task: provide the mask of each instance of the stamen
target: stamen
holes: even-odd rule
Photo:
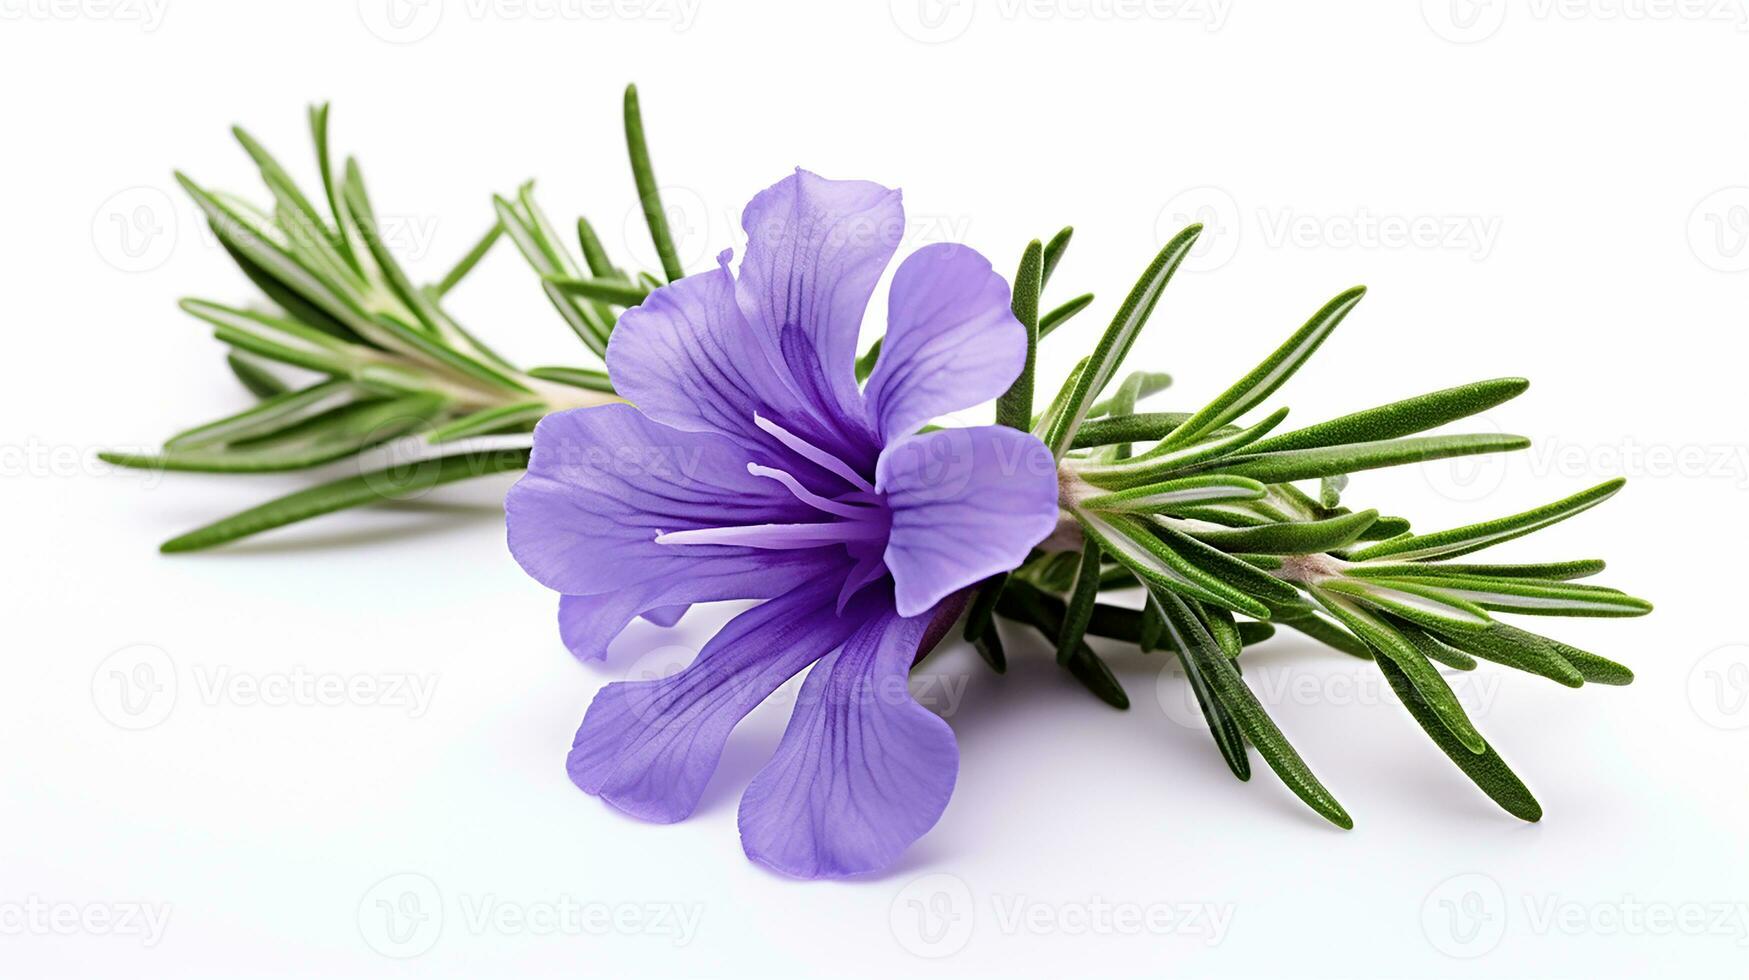
[[[823,497],[808,490],[800,484],[792,474],[778,469],[749,462],[747,468],[752,475],[773,479],[781,483],[799,500],[821,511],[852,519],[868,516],[871,512],[870,508],[841,502]]]
[[[755,412],[754,421],[757,426],[777,439],[788,448],[825,469],[843,478],[859,489],[871,493],[875,493],[875,488],[859,475],[846,463],[834,455],[809,443]]]
[[[820,523],[770,524],[695,529],[661,533],[654,538],[655,543],[665,545],[720,545],[782,550],[803,549],[884,537],[888,530],[879,522],[867,521],[836,521]]]

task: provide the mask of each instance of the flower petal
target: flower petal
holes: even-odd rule
[[[660,628],[670,628],[678,624],[690,607],[687,603],[675,604],[646,610],[640,614],[645,620]]]
[[[869,614],[870,603],[865,603],[857,616],[838,616],[833,609],[836,591],[830,584],[816,581],[740,614],[715,635],[691,665],[668,678],[610,683],[596,695],[578,732],[566,766],[576,785],[630,815],[657,822],[674,822],[691,814],[715,769],[728,736],[742,718],[794,674],[842,643]]]
[[[1051,455],[1038,438],[1011,428],[992,426],[941,430],[900,439],[883,450],[877,470],[877,484],[892,511],[892,525],[884,560],[894,579],[896,607],[901,615],[917,616],[953,592],[1021,564],[1033,546],[1050,534],[1058,520],[1056,467]]]
[[[759,772],[741,801],[739,820],[744,850],[750,858],[785,874],[803,878],[838,877],[883,869],[937,821],[950,797],[957,774],[959,753],[949,725],[911,698],[905,680],[929,617],[902,618],[889,614],[869,619],[846,643],[842,650],[817,664],[804,682],[797,706],[773,759]]]
[[[582,660],[605,660],[608,645],[639,615],[659,626],[672,626],[693,602],[773,598],[830,572],[817,553],[795,554],[769,559],[744,558],[713,561],[706,570],[691,569],[692,574],[663,575],[608,592],[588,596],[570,595],[560,596],[559,623],[561,640],[575,657]]]
[[[781,368],[776,342],[748,323],[736,302],[734,280],[725,268],[694,275],[656,289],[638,306],[622,314],[610,340],[606,361],[616,390],[654,420],[678,429],[721,433],[750,450],[761,451],[774,444],[770,435],[755,426],[756,414],[818,437],[822,434],[812,406],[801,402]]]
[[[743,213],[743,227],[748,237],[747,252],[739,268],[736,291],[744,315],[774,343],[796,391],[825,417],[866,424],[866,411],[852,371],[859,332],[870,296],[903,234],[904,218],[899,192],[868,181],[832,181],[801,169],[754,197]]]
[[[887,333],[866,390],[869,407],[884,442],[910,434],[934,417],[978,405],[1003,394],[1025,366],[1027,332],[1011,312],[1009,287],[981,254],[963,245],[935,244],[916,251],[900,264],[890,289]]]
[[[627,405],[611,405],[550,414],[537,425],[529,470],[506,495],[509,546],[530,576],[567,595],[590,595],[652,583],[650,594],[627,617],[656,606],[705,600],[710,594],[688,597],[667,579],[693,578],[710,579],[767,568],[775,557],[769,552],[731,546],[674,548],[654,542],[659,533],[727,525],[794,522],[810,519],[813,511],[776,483],[747,473],[745,452],[731,441],[712,433],[686,432],[657,424]],[[828,561],[823,551],[808,552]]]

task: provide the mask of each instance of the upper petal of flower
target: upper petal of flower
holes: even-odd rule
[[[958,768],[958,750],[950,726],[910,697],[905,680],[929,617],[903,618],[889,614],[869,618],[846,643],[843,649],[815,665],[803,684],[794,713],[772,760],[757,775],[743,797],[738,815],[744,849],[749,857],[780,872],[802,878],[835,877],[880,870],[937,822],[951,794]]]
[[[780,363],[776,342],[748,323],[736,301],[734,280],[724,267],[660,286],[640,305],[623,313],[612,334],[606,359],[616,390],[652,419],[677,429],[719,433],[741,444],[750,454],[763,454],[773,446],[772,437],[754,424],[757,415],[823,442],[835,442],[836,430],[823,427],[813,406],[800,400]]]
[[[1026,358],[1026,332],[1010,309],[1010,288],[980,253],[960,244],[934,244],[914,252],[899,265],[890,289],[887,328],[879,359],[866,387],[868,404],[884,443],[909,434],[934,417],[973,406],[1000,396],[1020,373]]]
[[[509,547],[529,575],[567,595],[592,595],[654,582],[662,586],[644,608],[705,599],[672,593],[664,583],[688,577],[715,579],[765,567],[773,558],[770,552],[729,546],[675,548],[655,543],[659,533],[731,525],[792,522],[811,519],[813,511],[775,482],[749,474],[745,450],[713,433],[679,431],[653,422],[628,405],[609,405],[550,414],[537,425],[529,469],[506,496]],[[840,562],[836,552],[815,551],[821,562]]]
[[[1033,546],[1050,534],[1058,520],[1056,466],[1049,451],[1037,438],[1006,426],[942,429],[900,439],[883,450],[877,469],[877,483],[892,513],[892,523],[884,560],[894,579],[896,607],[901,615],[917,616],[950,594],[996,573],[1018,567]]]
[[[903,212],[899,192],[868,181],[832,181],[801,169],[754,197],[743,213],[743,227],[748,237],[747,251],[738,271],[737,296],[746,319],[773,341],[796,392],[826,415],[866,428],[867,418],[853,369],[859,330],[869,300],[903,233]]]
[[[578,732],[566,766],[575,784],[633,816],[662,823],[681,820],[692,812],[717,765],[726,739],[742,718],[793,675],[839,645],[869,616],[871,603],[864,603],[845,616],[834,614],[835,585],[817,580],[740,614],[717,633],[687,668],[667,678],[610,683],[596,695]]]

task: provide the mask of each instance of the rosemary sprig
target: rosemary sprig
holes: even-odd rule
[[[258,404],[173,436],[157,454],[105,453],[101,458],[118,466],[227,473],[303,470],[348,459],[362,471],[362,453],[393,443],[401,449],[395,468],[353,474],[255,507],[165,542],[165,552],[203,549],[340,509],[408,496],[412,491],[393,475],[405,470],[431,475],[423,487],[513,469],[528,447],[478,450],[470,437],[526,434],[550,411],[617,400],[605,370],[568,366],[516,367],[460,325],[442,302],[506,234],[529,264],[556,311],[599,362],[620,312],[641,302],[656,279],[615,268],[587,220],[577,220],[581,265],[537,205],[530,183],[511,197],[494,197],[495,221],[435,284],[416,285],[385,242],[360,166],[350,158],[337,167],[329,154],[328,105],[318,105],[308,113],[322,193],[309,196],[265,147],[239,127],[234,134],[256,165],[274,203],[265,209],[176,175],[241,271],[261,290],[263,302],[248,309],[202,299],[183,300],[181,309],[209,325],[228,348],[227,363]],[[668,279],[681,276],[650,166],[635,90],[627,88],[624,120],[634,179]],[[296,388],[271,365],[317,378]]]
[[[1554,616],[1638,616],[1651,604],[1614,589],[1572,581],[1603,570],[1596,560],[1513,565],[1451,561],[1580,514],[1616,493],[1619,479],[1530,511],[1434,533],[1412,534],[1407,521],[1339,505],[1349,473],[1383,466],[1524,448],[1528,440],[1496,434],[1423,436],[1419,434],[1499,405],[1526,390],[1524,379],[1503,378],[1436,391],[1276,435],[1286,408],[1247,425],[1242,421],[1288,381],[1364,297],[1360,287],[1340,293],[1253,370],[1194,412],[1136,412],[1136,402],[1168,382],[1132,373],[1105,402],[1094,402],[1113,378],[1198,229],[1194,225],[1167,244],[1142,276],[1094,348],[1032,427],[1059,456],[1064,508],[1085,541],[1077,553],[1038,553],[1019,570],[982,585],[966,630],[981,650],[1000,647],[999,637],[980,609],[1045,629],[1062,663],[1098,697],[1121,708],[1129,699],[1087,643],[1103,590],[1145,586],[1145,603],[1121,638],[1144,652],[1163,647],[1177,654],[1221,756],[1239,779],[1249,778],[1248,743],[1310,808],[1344,828],[1353,822],[1276,727],[1235,668],[1250,627],[1278,621],[1349,655],[1373,660],[1419,726],[1489,798],[1523,820],[1539,819],[1540,805],[1468,718],[1438,668],[1475,670],[1478,657],[1572,685],[1629,683],[1632,673],[1617,663],[1496,620],[1497,613]],[[1316,498],[1293,485],[1293,481],[1319,479]],[[1028,283],[1029,249],[1016,282]]]

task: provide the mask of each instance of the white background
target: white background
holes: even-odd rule
[[[1749,261],[1749,34],[1738,2],[1306,3],[747,3],[629,0],[618,7],[475,1],[224,3],[218,0],[0,0],[5,519],[0,697],[0,973],[10,976],[972,975],[1425,976],[1742,976],[1749,961],[1749,629],[1740,622],[1749,461],[1741,393]],[[1349,499],[1435,527],[1510,512],[1624,474],[1630,486],[1606,507],[1509,548],[1521,559],[1608,557],[1606,580],[1659,603],[1644,620],[1529,622],[1633,667],[1632,687],[1574,689],[1489,666],[1456,683],[1479,724],[1539,795],[1548,816],[1525,826],[1493,808],[1424,738],[1366,665],[1287,636],[1247,654],[1247,678],[1358,823],[1344,834],[1307,812],[1261,765],[1249,785],[1231,779],[1203,731],[1185,725],[1181,679],[1157,658],[1112,654],[1136,707],[1108,710],[1055,668],[1042,645],[1014,632],[1004,678],[955,647],[921,671],[961,742],[962,773],[946,816],[889,874],[853,883],[792,883],[750,865],[737,846],[734,805],[781,732],[786,706],[769,704],[739,730],[695,818],[664,828],[625,820],[568,783],[562,759],[593,690],[608,680],[687,659],[721,615],[627,633],[607,666],[579,666],[556,640],[552,598],[503,549],[497,483],[305,525],[208,555],[159,557],[156,542],[304,481],[117,473],[93,460],[98,448],[142,445],[246,403],[203,328],[173,307],[183,294],[240,302],[252,295],[174,187],[169,171],[265,199],[225,127],[244,122],[307,178],[304,104],[332,98],[337,149],[359,154],[409,265],[435,279],[491,220],[488,195],[534,176],[559,223],[587,212],[619,255],[648,260],[619,136],[620,86],[640,82],[656,160],[692,268],[735,240],[741,202],[797,165],[904,187],[913,246],[964,239],[1010,269],[1026,240],[1072,222],[1078,233],[1046,300],[1094,289],[1100,303],[1045,348],[1047,385],[1061,377],[1165,236],[1196,215],[1212,243],[1173,284],[1131,360],[1180,379],[1159,404],[1187,408],[1221,389],[1340,289],[1364,281],[1373,292],[1279,400],[1303,422],[1470,379],[1524,374],[1534,387],[1476,424],[1538,440],[1511,460],[1361,475]],[[463,320],[523,363],[590,363],[504,247],[455,296]],[[298,679],[430,685],[428,703],[358,688],[338,704],[265,704],[250,688]],[[549,922],[570,903],[611,918]]]

